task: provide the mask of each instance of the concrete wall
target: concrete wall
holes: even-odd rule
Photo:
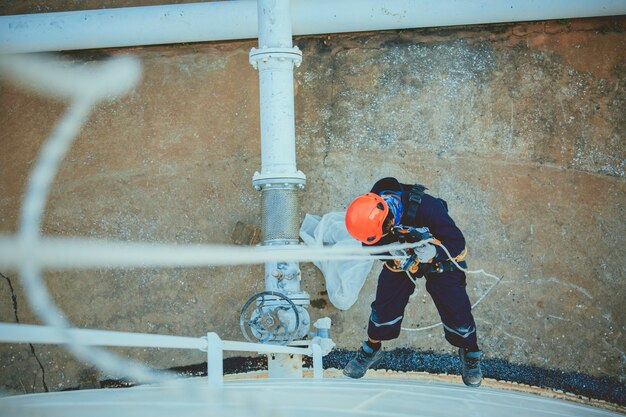
[[[483,268],[505,278],[475,310],[480,343],[488,357],[624,380],[626,361],[624,283],[626,236],[626,102],[626,18],[616,18],[298,38],[295,43],[304,51],[304,63],[296,72],[296,104],[299,168],[308,175],[307,190],[301,194],[301,211],[318,214],[345,209],[353,197],[367,190],[379,177],[392,175],[405,182],[421,182],[449,203],[451,213],[467,237],[471,269]],[[110,53],[131,53],[141,58],[145,72],[140,86],[127,97],[98,107],[68,155],[53,186],[45,221],[45,234],[166,242],[229,242],[237,221],[260,225],[260,194],[251,188],[251,175],[260,168],[258,74],[247,64],[251,42],[141,48]],[[263,290],[262,266],[221,268],[49,271],[45,277],[55,300],[78,327],[198,336],[211,329],[228,339],[241,339],[238,323],[239,309],[252,294]],[[42,143],[67,105],[49,100],[0,81],[0,233],[14,233],[26,176]],[[7,389],[24,392],[91,386],[106,377],[71,359],[61,348],[52,346],[0,346],[0,384]],[[341,348],[355,349],[364,336],[380,264],[375,266],[354,308],[339,312],[328,301],[322,276],[312,264],[303,264],[303,286],[312,296],[311,317],[331,316],[333,337]],[[0,271],[0,321],[38,323],[29,309],[15,271]],[[121,353],[161,368],[204,362],[202,352],[120,349]],[[406,332],[386,346],[453,352],[438,328],[424,332]],[[406,312],[405,328],[435,323],[438,316],[422,284]],[[493,279],[471,275],[466,289],[474,301],[492,285]],[[74,59],[97,59],[101,52],[69,54]]]

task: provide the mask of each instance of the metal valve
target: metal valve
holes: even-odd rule
[[[253,296],[245,303],[240,315],[240,327],[246,340],[255,343],[265,343],[285,345],[295,339],[304,337],[308,331],[309,317],[305,309],[297,305],[288,297],[278,292],[272,291],[264,291]],[[249,309],[255,302],[257,307]]]

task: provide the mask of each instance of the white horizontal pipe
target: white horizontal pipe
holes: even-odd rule
[[[81,345],[102,346],[147,347],[207,350],[207,339],[196,337],[187,337],[151,334],[73,328],[68,330],[73,342]],[[58,344],[64,344],[68,341],[58,327],[5,323],[0,323],[0,342],[13,343]]]
[[[251,38],[256,37],[256,2],[244,0],[233,1],[194,3],[176,5],[148,6],[9,16],[0,16],[0,53],[10,53],[35,52],[133,46]]]
[[[232,351],[254,352],[261,353],[278,353],[293,354],[312,355],[312,348],[302,348],[279,345],[265,344],[244,342],[232,341],[222,341],[222,349]]]
[[[257,15],[256,2],[248,0],[229,1],[53,13],[9,16],[0,16],[0,53],[12,53],[85,49],[257,38]],[[626,14],[626,0],[293,0],[291,10],[292,30],[294,35],[301,35],[382,30],[540,20],[619,15]]]
[[[512,22],[617,15],[626,14],[626,0],[319,0],[315,1],[295,0],[292,9],[294,35],[387,30],[413,28]]]

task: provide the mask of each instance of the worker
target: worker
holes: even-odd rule
[[[441,246],[427,243],[404,252],[402,258],[386,260],[379,276],[375,299],[371,305],[367,334],[368,338],[343,370],[344,375],[353,378],[362,378],[368,369],[379,364],[384,355],[381,341],[394,339],[399,336],[405,308],[415,288],[416,278],[425,277],[427,291],[433,300],[441,319],[446,340],[458,349],[461,365],[462,380],[467,386],[478,387],[483,379],[480,364],[482,354],[477,343],[476,325],[471,312],[471,304],[465,289],[466,276],[449,258]],[[392,243],[415,243],[431,236],[445,246],[455,261],[465,270],[466,265],[463,259],[467,253],[464,236],[448,213],[447,204],[444,200],[425,193],[426,187],[418,185],[400,184],[396,178],[385,178],[378,181],[369,193],[357,197],[347,209],[345,222],[349,234],[366,245],[386,245]]]

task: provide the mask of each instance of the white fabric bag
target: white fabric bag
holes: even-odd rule
[[[373,265],[373,260],[351,260],[346,261],[319,261],[313,262],[321,271],[324,276],[330,301],[337,309],[347,310],[356,302],[359,293]],[[307,246],[361,247],[361,243],[350,236],[345,225],[345,212],[332,212],[321,217],[316,215],[306,214],[305,218],[300,229],[300,237]]]

